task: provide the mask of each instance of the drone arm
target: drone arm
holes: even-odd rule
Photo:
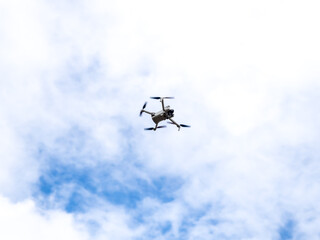
[[[179,128],[177,129],[180,130],[180,125],[177,123],[171,118],[168,119]]]
[[[162,110],[165,111],[164,102],[164,98],[162,98],[160,99],[162,106]]]
[[[144,112],[153,116],[155,113],[147,111],[143,109],[143,110],[140,111],[143,112]]]

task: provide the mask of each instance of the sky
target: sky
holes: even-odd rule
[[[320,5],[319,1],[260,1],[246,0],[242,1],[122,0],[115,1],[103,0],[56,1],[40,0],[0,0],[0,239],[123,240],[238,239],[255,240],[320,239],[320,152],[319,148],[320,114],[318,103],[320,99],[320,47],[319,16]],[[175,121],[193,126],[179,130],[172,125],[154,132],[142,129],[155,126],[148,114],[138,117],[142,105],[148,100],[146,110],[155,112],[161,109],[160,101],[148,98],[152,96],[174,96],[176,99],[166,101],[175,111]]]

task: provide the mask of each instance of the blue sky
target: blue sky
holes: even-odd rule
[[[320,5],[315,1],[269,1],[265,3],[254,1],[133,1],[76,1],[14,0],[0,2],[0,102],[0,160],[0,239],[20,239],[114,239],[173,239],[273,239],[319,239],[320,188],[319,139],[319,75],[320,35],[317,31]],[[161,106],[158,100],[149,100],[149,96],[175,96],[165,102],[175,109],[175,120],[179,123],[190,124],[193,128],[178,131],[174,125],[157,131],[142,131],[146,127],[153,127],[153,122],[147,114],[139,119],[139,112],[144,102],[148,101],[147,110],[158,111]]]

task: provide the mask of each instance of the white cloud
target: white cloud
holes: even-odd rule
[[[1,211],[0,220],[1,230],[0,235],[1,239],[8,239],[12,240],[19,239],[88,239],[85,230],[75,224],[72,216],[61,211],[50,211],[42,212],[37,209],[33,201],[29,200],[17,203],[11,203],[8,199],[1,196],[0,199],[0,207]]]
[[[130,215],[125,211],[123,209],[117,208],[103,204],[98,207],[100,208],[94,209],[83,215],[79,216],[79,220],[87,226],[91,232],[91,238],[99,240],[102,239],[117,239],[121,240],[128,239],[133,239],[138,238],[144,235],[144,226],[136,226],[132,220]],[[95,229],[90,229],[90,222],[100,226],[94,226]]]

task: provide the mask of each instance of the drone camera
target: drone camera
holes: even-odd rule
[[[171,108],[168,112],[169,117],[173,117],[174,115],[174,110],[172,109]]]

